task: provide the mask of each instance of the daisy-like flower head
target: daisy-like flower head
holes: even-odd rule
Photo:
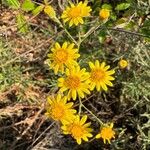
[[[102,9],[99,11],[99,15],[100,19],[105,20],[107,20],[109,18],[110,14],[110,10],[106,9]]]
[[[85,93],[88,94],[90,94],[89,87],[89,73],[85,71],[87,70],[85,68],[81,69],[80,68],[79,66],[75,66],[77,67],[73,67],[69,69],[66,69],[66,75],[63,79],[62,77],[58,79],[58,87],[60,87],[60,92],[65,92],[65,90],[68,94],[67,95],[69,101],[72,97],[74,101],[75,99],[76,101],[77,96],[81,98],[84,98],[85,97]]]
[[[70,7],[68,7],[64,10],[62,15],[61,17],[64,21],[65,22],[69,21],[69,26],[71,27],[73,24],[77,26],[78,24],[82,24],[84,23],[83,18],[84,17],[90,16],[91,9],[90,6],[87,6],[87,2],[80,2],[77,4],[70,3]]]
[[[122,69],[126,68],[128,66],[128,62],[126,60],[122,59],[119,61],[119,67]]]
[[[61,95],[59,94],[55,97],[48,97],[48,104],[46,110],[47,110],[46,115],[57,121],[61,121],[63,123],[66,121],[73,119],[75,116],[76,110],[72,108],[73,104],[72,102],[67,103],[67,98],[65,97],[61,97]]]
[[[76,118],[73,120],[67,123],[61,127],[63,131],[64,134],[71,134],[72,137],[76,140],[78,144],[81,144],[83,138],[84,141],[88,141],[88,138],[93,136],[92,135],[92,133],[91,135],[92,129],[88,127],[92,124],[89,122],[90,123],[85,123],[87,119],[87,115],[84,115],[81,119],[78,114],[77,116],[76,114]]]
[[[60,44],[56,42],[54,47],[51,49],[52,53],[48,54],[49,60],[51,61],[50,68],[54,69],[54,73],[57,74],[59,70],[63,73],[65,68],[65,66],[70,67],[75,65],[79,65],[78,64],[76,61],[79,56],[80,58],[80,54],[78,54],[78,49],[74,48],[74,43],[70,44],[66,42],[65,41],[61,47]]]
[[[93,90],[96,86],[97,91],[100,91],[102,89],[106,91],[108,90],[107,86],[112,86],[114,85],[110,82],[116,78],[110,76],[116,72],[113,70],[109,70],[109,71],[107,70],[111,67],[110,66],[106,66],[105,62],[102,62],[101,65],[97,59],[95,62],[95,64],[91,62],[89,62],[89,65],[91,69],[90,76],[90,89]]]
[[[110,140],[113,138],[115,138],[115,131],[111,128],[113,128],[113,123],[111,123],[109,127],[109,125],[105,125],[104,128],[103,126],[101,130],[100,128],[100,132],[96,135],[96,138],[102,138],[105,144],[106,144],[106,139],[110,145]]]

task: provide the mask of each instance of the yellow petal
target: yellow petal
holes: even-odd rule
[[[77,94],[76,95],[76,90],[72,90],[72,96],[73,100],[76,100]]]
[[[91,62],[89,62],[89,65],[91,69],[95,68],[94,64]]]
[[[69,23],[69,27],[71,27],[73,25],[73,21],[72,19]]]
[[[106,80],[105,83],[106,84],[112,87],[113,85],[110,81]]]
[[[68,49],[73,49],[73,48],[75,44],[73,43],[71,43],[68,47]]]
[[[54,74],[56,75],[57,74],[59,69],[59,65],[56,65],[54,69]]]
[[[101,87],[106,91],[108,90],[107,85],[106,87],[105,83],[101,83]]]
[[[107,71],[107,75],[111,75],[115,73],[115,71],[113,70],[109,70],[111,71]]]
[[[90,90],[94,90],[94,89],[96,85],[96,84],[92,82],[90,85]]]
[[[58,49],[62,48],[61,47],[59,43],[57,41],[55,44],[55,48]]]
[[[98,69],[100,66],[99,61],[97,59],[95,62],[95,65]]]
[[[97,82],[96,87],[97,91],[100,91],[100,84],[98,83]]]
[[[105,67],[104,70],[105,71],[106,71],[111,67],[109,65]]]
[[[84,115],[80,121],[80,124],[83,125],[85,123],[87,119],[87,115]]]
[[[81,144],[81,138],[79,138],[76,140],[79,145]]]
[[[68,42],[64,42],[62,46],[63,49],[66,49],[68,44],[66,43]]]
[[[105,66],[105,62],[102,62],[100,67],[103,69]]]
[[[61,88],[60,89],[61,94],[62,93],[67,90],[69,89],[67,87],[63,87]]]
[[[59,102],[61,99],[61,95],[59,94],[57,94],[57,101]]]
[[[82,25],[84,22],[82,18],[80,17],[79,16],[78,20]]]
[[[84,141],[88,141],[88,139],[85,135],[83,138]]]
[[[80,90],[76,91],[78,92],[79,97],[84,98],[84,93]]]
[[[107,79],[110,80],[115,80],[115,78],[114,77],[108,76]]]
[[[114,124],[112,122],[110,125],[110,128],[113,128]]]
[[[74,19],[74,21],[73,21],[76,26],[79,24],[78,19]]]

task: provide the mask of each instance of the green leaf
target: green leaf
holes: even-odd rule
[[[33,15],[37,15],[41,12],[43,11],[44,7],[44,5],[41,5],[37,7],[32,11]]]
[[[109,4],[103,4],[102,7],[102,9],[105,9],[112,10],[112,6]]]
[[[17,0],[6,0],[8,5],[12,8],[17,9],[21,8],[20,7],[20,2]]]
[[[20,13],[16,16],[17,20],[17,25],[20,33],[24,33],[28,32],[28,27],[25,17],[21,14]]]
[[[35,4],[31,1],[33,0],[24,0],[23,4],[22,5],[22,10],[27,11],[27,12],[30,11],[34,10],[35,6]]]
[[[116,21],[117,17],[115,13],[112,12],[110,18],[114,21]]]
[[[141,28],[140,27],[140,31],[142,34],[146,34],[145,35],[150,37],[150,20],[148,20],[144,21],[144,22]]]
[[[116,10],[120,11],[121,10],[125,10],[130,7],[130,3],[120,3],[122,4],[118,4],[115,9]]]
[[[102,44],[104,43],[107,33],[106,30],[103,30],[99,32],[98,37],[99,42]]]

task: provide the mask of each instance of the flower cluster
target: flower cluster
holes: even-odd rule
[[[81,116],[81,112],[77,112],[75,108],[74,102],[69,102],[72,100],[78,100],[81,102],[79,108],[83,105],[81,100],[85,98],[86,96],[91,94],[91,92],[95,90],[100,91],[108,91],[108,87],[112,87],[113,85],[112,81],[116,79],[112,76],[115,72],[114,69],[110,69],[110,66],[103,61],[95,60],[93,63],[92,61],[88,62],[88,68],[83,68],[79,65],[78,60],[80,56],[79,52],[79,48],[76,47],[74,43],[70,43],[69,41],[66,41],[62,44],[56,42],[52,48],[50,53],[48,54],[49,66],[54,72],[55,75],[60,75],[57,81],[58,93],[55,95],[48,97],[46,109],[47,110],[46,115],[56,121],[59,121],[61,124],[61,128],[64,134],[69,134],[75,139],[78,144],[81,144],[82,140],[87,141],[93,136],[92,131],[91,124],[88,120],[88,116],[86,115]],[[87,2],[80,2],[76,4],[71,3],[63,12],[61,16],[64,22],[64,23],[69,22],[69,26],[83,24],[84,22],[83,18],[90,16],[91,8]],[[96,135],[96,139],[101,137],[106,144],[106,139],[110,144],[110,140],[115,137],[115,132],[113,129],[113,122],[110,125],[102,123],[99,133]],[[106,10],[101,10],[99,14],[102,19],[108,19],[110,12]]]
[[[89,71],[86,70],[86,68],[81,68],[77,61],[77,58],[80,57],[79,50],[75,48],[73,43],[65,42],[61,45],[56,42],[51,50],[51,52],[48,56],[50,61],[50,68],[53,69],[55,74],[62,73],[62,77],[58,78],[58,85],[59,90],[57,96],[48,97],[47,111],[46,115],[51,118],[62,123],[62,129],[64,134],[69,134],[76,140],[78,144],[81,144],[81,140],[88,141],[88,138],[92,137],[92,130],[90,127],[90,122],[86,123],[88,117],[85,115],[81,118],[77,113],[73,106],[73,102],[69,102],[67,101],[81,99],[85,98],[85,96],[90,94],[92,90],[103,91],[101,90],[108,91],[108,86],[112,87],[113,86],[112,82],[115,78],[111,76],[116,72],[113,70],[108,70],[111,68],[104,62],[100,63],[97,59],[95,62],[89,62]],[[115,133],[112,129],[112,124],[110,127],[106,127],[102,128],[100,132],[95,138],[101,137],[105,140],[111,141],[109,140],[114,137]],[[112,134],[109,132],[112,131]]]

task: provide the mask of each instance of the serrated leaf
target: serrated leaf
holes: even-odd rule
[[[6,0],[8,4],[11,8],[18,9],[20,8],[20,4],[19,0]]]
[[[122,4],[118,4],[115,9],[115,10],[122,11],[120,10],[125,10],[130,7],[130,3],[120,3]]]
[[[21,14],[19,14],[16,16],[17,20],[17,25],[20,33],[24,33],[28,32],[28,27],[25,17]]]
[[[35,6],[35,4],[31,1],[33,0],[24,0],[23,4],[22,5],[22,10],[27,11],[27,12],[30,11],[34,10]]]
[[[112,10],[112,6],[109,4],[103,4],[102,7],[102,9],[105,9]]]
[[[33,15],[37,15],[41,12],[43,11],[44,7],[44,5],[41,5],[37,7],[32,11]]]

